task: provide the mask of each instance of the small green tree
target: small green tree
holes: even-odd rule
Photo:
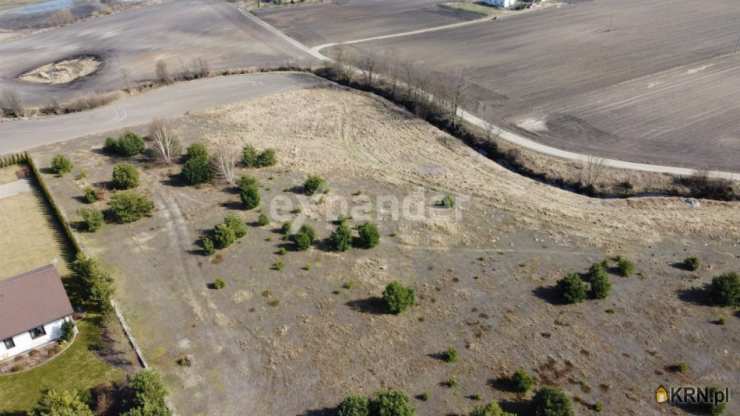
[[[257,224],[260,226],[265,226],[269,224],[270,223],[270,219],[266,214],[262,213],[260,213],[260,215],[258,217]]]
[[[293,242],[296,250],[303,251],[308,249],[313,243],[315,239],[315,231],[311,226],[307,225],[303,225],[297,232],[290,237]]]
[[[713,278],[711,282],[707,287],[708,296],[712,304],[719,306],[740,306],[740,278],[738,274],[734,272],[728,272]]]
[[[478,406],[473,409],[469,414],[469,416],[515,416],[514,414],[505,412],[501,409],[500,405],[496,402],[492,402],[484,406]]]
[[[89,186],[84,189],[84,194],[83,198],[85,202],[91,204],[97,201],[98,199],[98,195],[94,188],[93,188]]]
[[[88,257],[79,252],[70,266],[74,278],[81,282],[81,294],[87,304],[91,305],[95,309],[106,315],[113,309],[110,300],[114,292],[114,280],[99,264],[94,258]]]
[[[94,414],[79,394],[74,391],[59,391],[52,389],[44,392],[41,398],[31,412],[31,416],[93,416]]]
[[[209,160],[205,157],[192,157],[187,160],[182,168],[181,175],[185,182],[191,185],[195,185],[208,182],[213,178],[213,172]]]
[[[700,266],[700,260],[696,257],[692,256],[687,258],[683,261],[683,265],[687,270],[694,271],[698,270]]]
[[[193,159],[200,159],[209,160],[209,153],[207,148],[205,144],[201,143],[195,143],[191,145],[186,149],[185,160],[187,161]]]
[[[449,363],[453,363],[458,361],[459,356],[458,351],[454,348],[451,347],[446,351],[442,353],[442,358],[445,362]]]
[[[241,176],[237,182],[237,185],[240,191],[245,190],[250,187],[258,187],[258,183],[257,179],[252,176],[244,175],[242,176]]]
[[[73,168],[73,164],[68,158],[60,154],[56,154],[53,158],[51,162],[51,171],[57,175],[62,176],[67,173],[71,172]]]
[[[547,387],[543,387],[536,393],[532,400],[532,404],[535,412],[535,416],[574,416],[570,399],[560,390],[558,389]]]
[[[266,149],[258,155],[255,161],[255,167],[267,167],[275,165],[277,162],[276,153],[274,149]]]
[[[231,213],[226,215],[224,222],[227,226],[233,230],[236,238],[239,239],[243,237],[247,234],[247,227],[243,220],[239,216],[235,214]]]
[[[582,302],[586,299],[588,290],[587,284],[583,281],[579,275],[575,273],[571,273],[557,282],[557,288],[563,301],[570,304]]]
[[[145,143],[142,137],[134,133],[130,132],[126,132],[119,138],[116,147],[116,153],[121,156],[126,157],[131,157],[143,153],[145,149]]]
[[[225,281],[221,278],[216,278],[213,283],[212,286],[214,289],[218,289],[219,290],[224,288],[226,284],[225,285]]]
[[[380,391],[373,397],[369,404],[370,414],[374,416],[415,416],[415,410],[412,406],[408,397],[402,392],[395,390]]]
[[[376,225],[371,223],[366,223],[359,226],[358,229],[359,236],[358,240],[358,246],[369,249],[374,247],[378,245],[380,239],[380,235]]]
[[[590,290],[590,297],[594,299],[603,299],[607,297],[611,288],[611,284],[609,280],[608,273],[600,263],[596,263],[590,267],[589,274],[588,274],[591,287]]]
[[[61,334],[60,339],[65,342],[71,341],[74,336],[75,325],[73,321],[69,320],[64,321],[61,327]]]
[[[139,185],[139,173],[134,165],[127,163],[122,163],[114,166],[112,176],[112,184],[115,189],[123,190],[135,188]]]
[[[88,232],[94,232],[100,229],[103,224],[104,220],[104,215],[100,210],[89,208],[81,208],[78,212],[81,218],[81,228]]]
[[[130,399],[126,400],[125,407],[130,409],[121,416],[170,416],[172,412],[166,407],[165,399],[167,395],[167,391],[157,373],[151,370],[144,370],[133,376],[129,381],[128,386],[131,391]]]
[[[406,310],[409,307],[415,305],[415,289],[406,287],[395,281],[387,285],[383,293],[383,298],[389,313],[395,314],[399,314]]]
[[[201,245],[203,249],[204,254],[208,256],[213,255],[215,252],[215,246],[212,239],[211,238],[206,236],[201,239]]]
[[[259,206],[261,198],[259,191],[256,185],[250,185],[245,188],[240,190],[240,198],[242,203],[247,210],[253,209]]]
[[[316,193],[323,192],[326,188],[326,182],[322,177],[312,175],[308,177],[308,178],[304,183],[303,187],[305,195],[313,195]]]
[[[455,200],[453,196],[448,194],[444,196],[441,200],[437,202],[437,206],[444,208],[454,208],[455,204]]]
[[[369,398],[362,396],[349,396],[340,403],[337,409],[337,416],[370,416],[369,409]]]
[[[233,244],[236,240],[236,235],[233,229],[226,224],[217,224],[213,231],[211,238],[216,248],[221,249],[228,247]]]
[[[635,265],[628,259],[624,257],[620,256],[617,259],[617,269],[620,276],[626,277],[630,277],[635,271]]]
[[[510,381],[512,389],[517,392],[522,393],[527,393],[531,388],[534,384],[534,379],[524,370],[520,369],[515,372],[512,376]]]
[[[338,251],[342,252],[348,250],[351,245],[351,230],[345,221],[341,221],[336,228],[329,238],[329,242],[332,249]]]
[[[254,146],[248,144],[244,146],[242,154],[242,162],[245,167],[254,167],[257,165],[258,151]]]
[[[134,222],[144,217],[150,215],[154,208],[153,202],[145,196],[132,191],[124,191],[116,193],[112,196],[109,202],[110,210],[113,218],[116,222],[123,223],[127,223]]]

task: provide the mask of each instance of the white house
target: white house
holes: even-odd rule
[[[61,337],[63,322],[72,320],[73,310],[59,276],[53,265],[43,267],[0,282],[0,361],[4,360],[54,341]]]
[[[493,6],[506,8],[510,8],[515,6],[518,0],[482,0],[482,3]]]

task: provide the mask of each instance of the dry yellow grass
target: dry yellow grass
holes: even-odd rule
[[[2,256],[0,263],[0,280],[52,263],[56,265],[58,271],[62,274],[67,273],[63,255],[63,245],[60,234],[55,230],[52,220],[38,193],[34,192],[21,194],[0,199],[0,252]]]
[[[16,173],[21,167],[14,165],[3,168],[0,168],[0,185],[16,181],[18,179]]]

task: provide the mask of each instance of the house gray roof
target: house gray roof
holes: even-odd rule
[[[20,334],[38,326],[63,318],[72,314],[73,310],[59,276],[53,265],[47,265],[0,282],[0,340]]]

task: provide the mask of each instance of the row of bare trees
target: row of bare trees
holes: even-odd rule
[[[155,79],[162,84],[166,85],[178,81],[197,79],[208,77],[210,74],[210,67],[207,61],[202,58],[196,58],[187,65],[180,61],[180,70],[174,73],[170,71],[167,61],[162,60],[158,60],[155,65]]]

